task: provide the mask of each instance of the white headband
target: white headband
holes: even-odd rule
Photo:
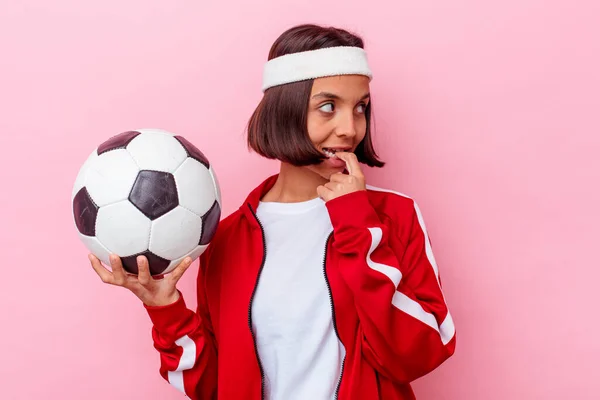
[[[360,47],[339,46],[288,54],[270,60],[264,65],[262,92],[274,86],[311,79],[330,76],[355,74],[368,76],[371,81],[372,74],[367,61],[366,52]]]

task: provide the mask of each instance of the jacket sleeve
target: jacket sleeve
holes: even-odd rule
[[[453,354],[455,347],[455,328],[444,298],[429,240],[418,206],[409,198],[390,198],[386,208],[391,210],[380,217],[371,204],[366,191],[359,191],[336,198],[326,203],[334,229],[333,249],[341,255],[339,267],[342,277],[353,293],[359,320],[359,333],[362,337],[362,351],[365,358],[377,371],[390,379],[403,383],[412,381],[432,371]]]
[[[144,305],[153,323],[152,334],[154,346],[160,353],[160,375],[173,386],[184,393],[191,399],[217,399],[217,351],[204,290],[203,266],[206,265],[205,253],[201,256],[197,282],[198,300],[198,305],[196,313],[188,309],[180,292],[179,300],[170,305],[155,307]]]

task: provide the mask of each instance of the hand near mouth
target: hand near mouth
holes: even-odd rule
[[[324,185],[318,186],[317,191],[318,195],[326,202],[343,195],[362,190],[366,190],[366,184],[364,176],[356,156],[354,153],[337,151],[334,155],[345,162],[348,175],[340,172],[331,175],[330,181]]]

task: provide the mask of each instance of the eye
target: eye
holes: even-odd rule
[[[364,103],[360,103],[357,107],[357,111],[362,114],[363,113],[367,110],[366,109],[367,105]]]
[[[332,103],[326,103],[319,107],[320,110],[325,112],[328,113],[332,113],[334,110],[334,104]]]

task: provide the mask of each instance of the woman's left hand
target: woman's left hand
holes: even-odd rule
[[[330,181],[324,185],[318,186],[317,191],[318,195],[326,202],[338,197],[354,192],[362,190],[366,190],[365,178],[363,174],[356,156],[354,153],[342,152],[337,152],[336,156],[342,160],[345,161],[348,174],[339,173],[331,174]]]

